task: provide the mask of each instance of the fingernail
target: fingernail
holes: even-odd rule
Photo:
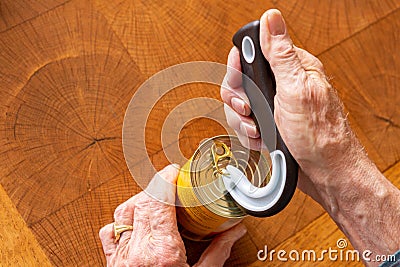
[[[255,124],[252,124],[245,122],[242,121],[241,123],[242,131],[248,135],[253,138],[257,138],[259,137],[259,133],[258,132]]]
[[[282,17],[281,13],[277,10],[272,10],[272,11],[268,13],[267,17],[268,21],[268,27],[271,35],[275,36],[279,35],[283,35],[285,32],[285,24]]]
[[[231,103],[232,107],[239,113],[242,115],[245,115],[245,105],[244,101],[238,98],[234,98],[236,97],[232,98]]]

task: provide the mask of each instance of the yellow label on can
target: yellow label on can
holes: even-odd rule
[[[185,230],[189,231],[194,239],[200,239],[214,233],[221,231],[220,226],[230,219],[216,214],[211,211],[199,200],[194,191],[191,180],[190,170],[191,158],[181,169],[177,179],[177,196],[180,202],[177,211],[178,221]]]

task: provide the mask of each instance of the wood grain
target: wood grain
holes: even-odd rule
[[[0,266],[51,266],[50,262],[32,233],[24,221],[14,205],[1,185],[0,186],[0,244],[1,242]]]
[[[297,1],[293,0],[289,1],[281,0],[277,0],[276,5],[283,13],[285,20],[296,36],[308,51],[317,55],[354,34],[366,28],[373,23],[389,14],[400,7],[400,2],[395,0],[373,1],[353,0],[321,1],[315,0]]]
[[[30,224],[42,218],[96,186],[121,172],[125,167],[121,144],[122,123],[125,110],[136,88],[143,80],[140,72],[112,31],[99,14],[92,9],[90,4],[75,1],[47,13],[25,24],[21,24],[10,31],[1,34],[0,99],[0,107],[2,119],[0,158],[4,165],[0,170],[1,176],[0,181],[17,206],[25,220]]]
[[[259,1],[249,1],[244,5],[242,1],[238,0],[221,2],[217,0],[207,1],[198,1],[186,0],[180,1],[178,5],[171,5],[166,1],[143,1],[121,0],[110,2],[94,0],[97,7],[102,12],[133,58],[143,73],[150,75],[169,66],[188,61],[202,60],[226,63],[226,58],[232,46],[231,39],[236,30],[253,20],[259,19],[266,9],[273,7],[272,1],[267,0]]]
[[[301,251],[315,249],[317,257],[320,257],[323,250],[331,248],[346,253],[346,251],[354,249],[341,231],[326,212],[324,214],[315,220],[304,228],[282,243],[275,247],[271,246],[267,246],[270,252],[273,248],[275,251],[284,250],[289,253],[292,250]],[[360,261],[354,260],[349,257],[347,261],[344,253],[341,259],[338,251],[338,260],[331,260],[326,254],[323,261],[314,262],[307,261],[314,266],[341,266],[344,264],[347,266],[363,266],[360,256]],[[272,266],[284,266],[288,265],[293,266],[304,266],[305,261],[293,261],[285,262],[279,261],[275,255],[272,262],[268,259],[264,262],[256,261],[250,266],[263,266],[267,263]],[[400,188],[400,165],[399,163],[387,170],[384,174],[396,187]],[[348,246],[342,249],[337,247],[337,243],[339,239],[345,239]],[[285,258],[289,258],[287,254]]]
[[[250,217],[245,220],[245,223],[251,236],[258,249],[262,249],[266,245],[273,247],[295,234],[321,215],[322,215],[324,211],[321,206],[309,197],[297,189],[292,200],[284,210],[275,216],[267,218],[256,218]],[[255,260],[257,255],[252,255]]]
[[[51,9],[57,8],[59,6],[69,1],[67,0],[42,0],[31,2],[33,1],[21,0],[17,1],[9,0],[3,0],[0,4],[0,32],[5,31],[17,25],[42,14]]]
[[[372,159],[376,162],[381,170],[390,169],[386,174],[395,182],[399,174],[393,167],[400,159],[398,74],[399,26],[399,2],[388,0],[376,2],[335,0],[323,1],[310,0],[304,1],[200,1],[186,0],[173,4],[169,1],[120,0],[114,1],[94,0],[50,1],[1,1],[0,7],[0,182],[10,199],[33,232],[51,263],[57,266],[100,266],[105,264],[98,234],[100,227],[112,221],[112,215],[116,206],[141,190],[126,167],[121,142],[122,125],[126,108],[131,98],[142,83],[156,72],[172,65],[188,61],[203,60],[225,63],[228,52],[232,46],[231,37],[242,25],[259,18],[267,8],[279,7],[285,17],[295,44],[319,55],[345,104],[352,125]],[[343,236],[318,204],[298,190],[289,206],[280,214],[267,219],[248,218],[244,221],[249,233],[235,245],[226,266],[247,265],[256,260],[258,250],[267,245],[272,248],[308,248],[316,246],[334,246],[337,239]],[[187,84],[161,97],[149,115],[145,133],[146,153],[133,159],[137,167],[148,159],[157,170],[167,165],[178,148],[184,157],[189,157],[202,139],[227,132],[222,126],[206,118],[198,118],[175,126],[184,128],[177,134],[175,130],[162,133],[172,137],[164,145],[161,141],[161,130],[168,115],[180,104],[197,97],[220,100],[218,86],[202,84]],[[186,241],[190,263],[194,263],[207,245]],[[21,250],[13,250],[12,259],[28,258],[35,247],[34,243],[21,243]],[[222,111],[207,105],[209,117],[223,119]],[[138,167],[133,177],[145,176],[150,170]],[[198,107],[189,104],[186,112],[194,114]],[[0,244],[1,252],[8,243]],[[12,226],[20,223],[7,220]],[[342,263],[331,263],[338,267]]]
[[[161,98],[153,107],[147,119],[145,136],[146,144],[146,148],[149,154],[151,154],[183,138],[196,146],[191,145],[192,149],[185,151],[187,156],[193,153],[200,141],[214,135],[207,135],[207,131],[214,134],[222,134],[226,133],[217,124],[218,121],[225,122],[225,119],[222,107],[222,103],[219,94],[219,86],[199,83],[193,83],[180,86],[170,91]],[[204,121],[197,121],[199,129],[203,128],[203,133],[200,137],[196,132],[194,136],[202,139],[201,140],[194,140],[190,141],[192,136],[190,129],[195,130],[194,128],[187,129],[179,133],[178,129],[185,129],[185,123],[190,123],[190,121],[181,121],[184,117],[195,118],[195,114],[203,114],[202,116],[210,118],[210,123],[212,118],[217,119],[216,123],[211,125]],[[167,116],[172,116],[169,118],[175,122],[171,125],[172,129],[165,125]],[[172,113],[178,105],[184,105],[181,111]],[[219,101],[221,103],[215,102],[207,103],[213,100]],[[162,142],[162,135],[164,135],[165,142]],[[184,164],[184,162],[177,162],[180,164]],[[217,126],[215,129],[211,126]],[[181,114],[182,111],[186,114]]]
[[[35,223],[31,227],[38,241],[54,266],[100,266],[105,265],[105,260],[98,235],[100,228],[106,224],[113,222],[113,212],[118,205],[140,191],[140,189],[134,182],[128,170],[125,169],[117,175],[93,190],[88,191],[79,199],[64,206],[60,209]]]
[[[46,251],[52,251],[57,248],[57,254],[50,253],[49,258],[57,265],[73,264],[89,266],[97,262],[97,256],[102,253],[97,234],[93,229],[99,228],[103,225],[112,221],[113,208],[130,196],[140,191],[129,174],[126,172],[122,175],[118,175],[87,194],[83,197],[67,205],[55,213],[34,224],[32,228]],[[263,219],[248,217],[244,222],[248,229],[248,234],[234,248],[227,264],[246,265],[256,260],[258,250],[267,244],[272,246],[282,242],[316,218],[322,213],[322,209],[312,200],[300,192],[296,192],[294,199],[283,212],[271,218]],[[186,240],[189,262],[193,263],[197,261],[207,244],[193,242]],[[191,131],[202,125],[206,119],[200,119],[189,123],[182,132],[190,131],[190,140],[201,140],[207,136],[208,131]],[[156,169],[160,169],[169,163],[162,150],[150,157]],[[49,232],[44,230],[49,228],[55,231],[54,227],[61,224],[72,212],[74,219],[69,219],[69,224],[64,224],[60,230],[60,239],[53,239]],[[181,146],[184,154],[194,151],[197,145],[192,142],[188,142],[183,138],[185,146]],[[85,246],[80,247],[79,243],[85,242]],[[97,218],[88,223],[89,218]],[[97,254],[91,251],[96,248]],[[71,236],[71,232],[78,234]]]
[[[328,52],[319,56],[325,66],[326,70],[345,105],[349,113],[349,118],[371,156],[383,171],[400,160],[400,108],[399,104],[400,100],[399,88],[400,80],[399,42],[400,36],[398,29],[400,25],[400,9],[391,15],[350,39],[345,41]]]
[[[336,224],[332,221],[328,214],[325,213],[315,220],[302,230],[298,232],[283,243],[275,247],[261,248],[267,252],[276,251],[271,260],[270,253],[265,261],[255,261],[249,266],[303,266],[307,265],[312,266],[363,266],[363,264],[355,258],[355,261],[350,260],[346,261],[345,254],[340,259],[340,251],[342,250],[337,247],[337,241],[340,239],[345,239],[348,245],[343,251],[354,249],[341,231],[337,228]],[[309,259],[306,253],[303,261],[301,257],[304,250],[314,250],[316,254],[315,261],[312,255]],[[333,260],[330,259],[328,254],[321,256],[323,250],[329,250],[330,247],[333,250],[338,250],[337,254],[333,254],[332,258]],[[279,250],[283,250],[287,253],[282,257],[287,259],[287,261],[282,261],[277,258],[277,253]],[[289,255],[293,249],[299,252],[299,257],[297,260],[295,254],[293,254],[291,259]],[[337,260],[333,257],[337,255]],[[320,262],[317,258],[321,258]]]
[[[99,229],[104,225],[113,221],[113,213],[115,208],[121,203],[133,195],[141,191],[127,169],[125,171],[94,189],[88,192],[80,198],[66,205],[59,210],[42,219],[31,226],[32,230],[35,234],[40,244],[53,264],[57,266],[96,266],[105,264],[105,260],[98,235]],[[251,236],[248,234],[236,244],[232,251],[232,255],[227,264],[248,264],[254,261],[257,250],[256,246],[253,244]],[[198,260],[202,252],[208,244],[200,242],[192,242],[186,239],[187,249],[188,261],[194,263]],[[169,164],[161,151],[152,155],[152,160],[156,160],[157,164]],[[54,233],[57,233],[57,238],[54,238]]]

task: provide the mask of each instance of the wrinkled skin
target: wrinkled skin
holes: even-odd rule
[[[277,92],[274,102],[275,106],[274,119],[283,139],[301,168],[299,186],[302,190],[310,194],[316,199],[321,199],[314,185],[322,183],[326,185],[329,181],[316,180],[310,181],[316,172],[326,172],[339,167],[346,158],[340,156],[348,154],[353,144],[360,145],[350,129],[343,111],[342,104],[335,91],[329,83],[325,75],[322,63],[310,53],[293,45],[283,21],[283,27],[279,27],[278,23],[281,18],[280,12],[276,10],[269,10],[262,17],[260,21],[260,41],[263,54],[270,64],[276,78]],[[254,122],[250,116],[251,112],[248,99],[242,86],[241,69],[238,49],[234,47],[229,53],[227,74],[221,89],[221,96],[225,104],[224,106],[228,124],[233,128],[244,146],[259,150],[262,143]],[[271,22],[267,19],[269,15]],[[272,32],[278,34],[273,36]]]
[[[373,254],[388,255],[400,250],[400,191],[387,180],[369,159],[348,124],[340,101],[326,78],[321,62],[309,53],[294,46],[288,34],[283,18],[278,10],[268,10],[260,19],[260,39],[263,54],[270,64],[276,78],[277,92],[275,99],[275,121],[283,139],[300,167],[298,187],[320,203],[346,235],[357,250],[371,250]],[[174,206],[168,205],[153,199],[144,193],[140,193],[119,206],[115,212],[115,222],[119,225],[124,224],[133,225],[134,230],[123,233],[120,241],[114,245],[113,225],[109,224],[101,229],[100,234],[108,266],[187,266],[185,248],[178,232]],[[258,150],[261,145],[260,136],[250,115],[249,103],[242,87],[239,53],[234,47],[228,57],[228,69],[220,94],[225,104],[225,111],[228,123],[236,132],[242,144]],[[240,224],[215,238],[199,260],[196,266],[222,266],[229,256],[232,245],[246,232],[245,228]],[[177,169],[169,165],[153,179],[155,186],[161,177],[173,185],[176,181]],[[175,189],[154,186],[158,199],[171,203],[175,198]],[[364,262],[368,265],[376,266],[379,262]]]
[[[117,225],[133,225],[134,230],[122,233],[120,240],[114,245],[114,233],[113,224],[108,224],[101,229],[99,234],[103,247],[107,262],[107,266],[187,266],[186,259],[186,253],[183,241],[178,231],[177,224],[175,206],[165,203],[174,203],[176,190],[175,185],[179,167],[175,165],[169,165],[157,174],[153,179],[146,191],[153,195],[157,195],[157,199],[155,199],[144,192],[139,193],[117,207],[114,214],[114,218]],[[246,228],[240,224],[216,237],[204,252],[196,266],[222,266],[230,254],[231,248],[236,241],[246,233]],[[160,191],[161,178],[169,182],[171,186],[163,186]]]
[[[279,11],[273,9],[265,12],[260,21],[260,42],[263,55],[269,62],[276,78],[277,92],[274,101],[275,108],[274,119],[284,141],[300,167],[298,187],[322,205],[336,223],[347,236],[355,248],[360,251],[367,249],[378,255],[389,255],[400,249],[400,191],[384,177],[369,158],[351,129],[344,114],[342,104],[326,77],[321,62],[308,52],[294,46],[287,31],[285,23]],[[225,104],[225,111],[228,124],[235,130],[242,144],[254,149],[259,149],[262,143],[254,122],[250,116],[249,102],[243,90],[239,51],[234,47],[228,55],[228,69],[221,91],[221,96]],[[368,265],[375,266],[379,262],[364,262]]]

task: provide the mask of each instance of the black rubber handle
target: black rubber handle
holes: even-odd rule
[[[258,217],[268,217],[276,214],[285,208],[290,201],[295,191],[297,185],[298,171],[298,164],[290,153],[282,139],[277,128],[276,131],[276,148],[272,146],[270,141],[271,137],[271,122],[274,128],[276,128],[273,118],[271,115],[274,111],[274,97],[276,93],[276,84],[274,75],[268,62],[264,57],[262,53],[259,39],[260,25],[260,21],[254,21],[241,28],[233,37],[233,42],[240,52],[240,58],[243,75],[243,87],[249,99],[253,118],[261,135],[261,137],[270,152],[276,149],[280,150],[284,153],[286,161],[287,171],[286,183],[282,195],[276,204],[269,209],[261,212],[257,212],[246,210],[248,214]],[[245,50],[242,50],[242,45],[244,45]],[[251,45],[252,40],[253,46]]]

